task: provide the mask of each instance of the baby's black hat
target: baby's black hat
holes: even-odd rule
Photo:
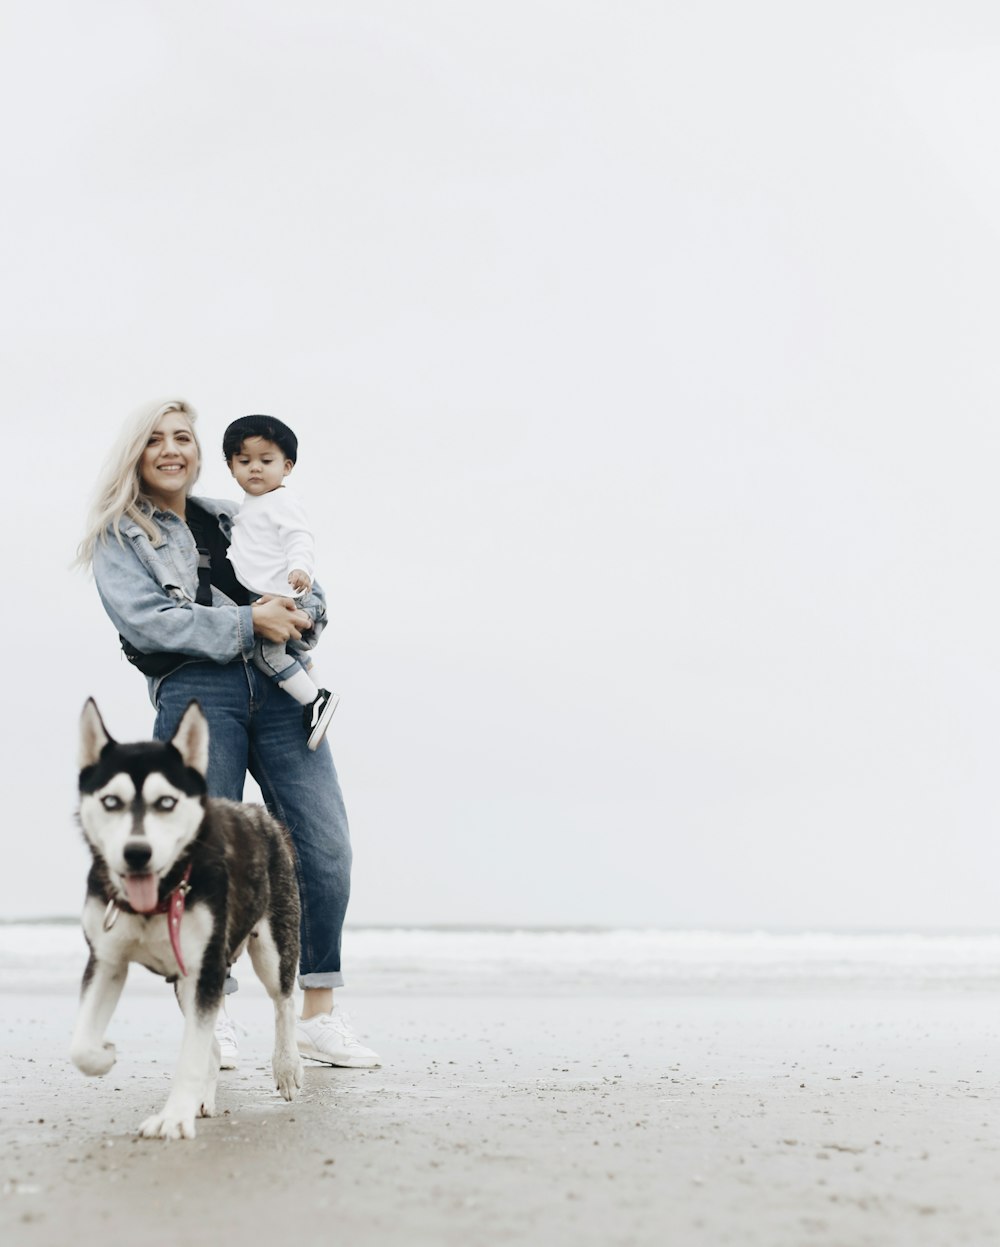
[[[258,414],[241,417],[230,424],[225,431],[223,439],[223,453],[227,463],[240,451],[244,440],[251,437],[261,437],[276,444],[286,458],[295,464],[297,457],[298,441],[293,431],[281,421],[268,415]]]

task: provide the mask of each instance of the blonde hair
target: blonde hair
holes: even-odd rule
[[[181,413],[189,423],[198,453],[198,468],[193,479],[197,479],[203,455],[194,427],[198,415],[193,407],[183,399],[168,399],[146,404],[134,411],[126,422],[99,473],[88,515],[86,533],[77,550],[76,565],[85,568],[92,566],[94,551],[98,541],[107,541],[109,529],[123,545],[119,523],[126,517],[138,524],[155,547],[164,541],[160,530],[152,518],[153,504],[144,492],[140,469],[143,453],[157,424],[162,417],[173,411]]]

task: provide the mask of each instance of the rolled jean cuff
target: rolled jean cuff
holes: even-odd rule
[[[344,983],[342,972],[337,971],[333,972],[327,972],[300,974],[298,978],[299,987],[303,989],[317,989],[342,987]]]

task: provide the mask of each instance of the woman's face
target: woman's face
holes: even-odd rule
[[[158,508],[174,510],[184,502],[197,474],[199,463],[198,449],[191,426],[186,415],[178,411],[169,411],[162,416],[155,426],[140,460],[139,469],[145,492]]]

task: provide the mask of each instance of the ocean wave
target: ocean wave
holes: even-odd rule
[[[651,930],[449,930],[434,928],[360,928],[347,928],[344,938],[345,975],[358,991],[396,993],[537,994],[571,992],[664,994],[707,991],[892,990],[995,991],[1000,989],[1000,933],[962,934]],[[7,991],[37,992],[75,990],[87,956],[81,931],[76,925],[15,923],[0,926],[0,987]],[[156,978],[135,970],[132,981],[158,990]],[[238,970],[241,983],[254,979],[248,964]]]

